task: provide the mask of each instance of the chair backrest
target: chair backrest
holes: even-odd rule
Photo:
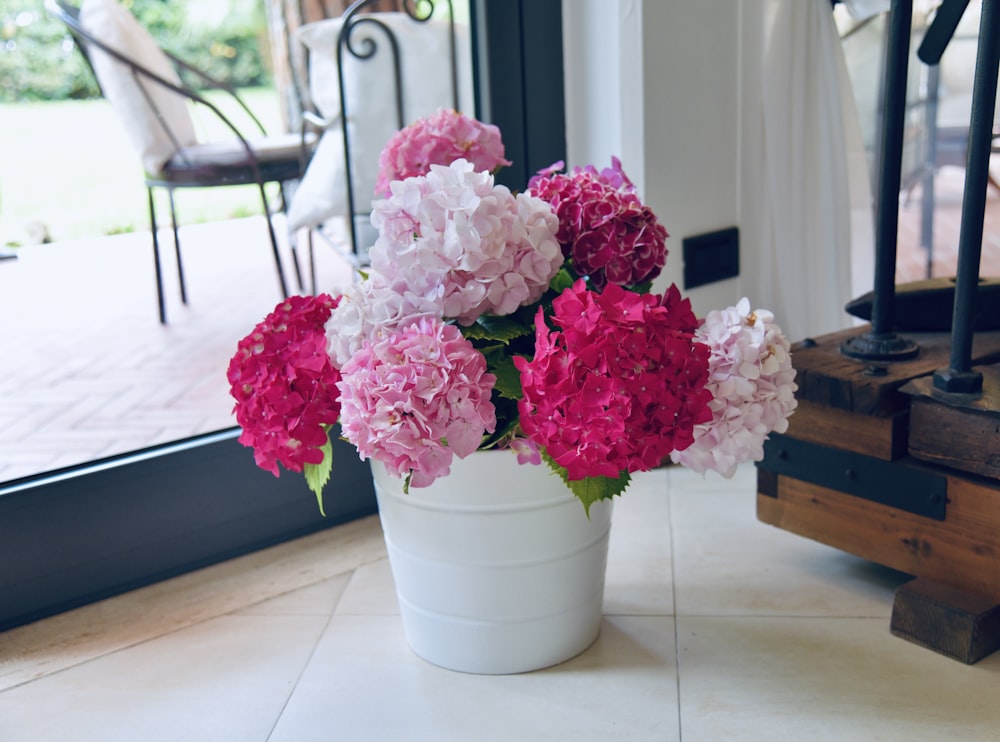
[[[333,215],[368,214],[375,187],[379,154],[392,134],[402,127],[443,107],[471,111],[473,107],[471,64],[457,63],[471,58],[468,26],[454,22],[452,0],[436,0],[446,14],[435,13],[435,2],[403,3],[404,12],[362,13],[374,0],[358,0],[340,17],[303,25],[296,33],[296,41],[305,51],[306,97],[326,119],[338,119],[341,125],[325,136],[335,135],[342,140],[336,147],[342,176],[333,181],[338,192],[327,196],[334,199]]]
[[[115,0],[85,0],[78,10],[62,0],[47,0],[48,9],[67,26],[94,72],[103,94],[115,110],[133,147],[139,155],[147,173],[156,175],[179,149],[195,143],[197,138],[187,99],[183,94],[183,84],[168,57],[129,11]]]

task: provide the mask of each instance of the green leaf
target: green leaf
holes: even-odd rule
[[[333,465],[333,451],[332,444],[328,436],[325,444],[319,448],[323,454],[323,460],[317,464],[305,464],[302,469],[307,484],[316,497],[321,515],[326,518],[323,503],[323,489],[330,479]]]
[[[519,400],[523,395],[520,377],[520,373],[514,365],[512,356],[504,354],[498,354],[487,358],[489,370],[498,378],[493,389],[501,396],[510,399]]]
[[[572,286],[574,282],[574,278],[564,265],[559,270],[550,282],[549,286],[552,291],[559,293]]]
[[[493,340],[507,344],[514,339],[533,334],[533,328],[511,316],[500,317],[489,315],[482,315],[469,327],[460,327],[463,335],[470,340]]]
[[[569,481],[566,469],[560,465],[543,451],[542,454],[543,458],[548,464],[560,477],[577,498],[582,502],[588,518],[590,505],[600,500],[610,499],[622,493],[628,486],[631,480],[629,472],[623,472],[616,478],[599,476]]]

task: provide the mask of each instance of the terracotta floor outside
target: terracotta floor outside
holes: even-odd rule
[[[225,370],[238,341],[275,306],[281,296],[263,217],[182,228],[181,243],[190,305],[181,305],[171,249],[165,261],[168,325],[159,326],[148,232],[18,249],[18,259],[0,262],[0,482],[234,426]],[[351,271],[329,245],[317,245],[319,284],[330,291],[351,281]],[[290,290],[296,291],[290,250],[284,247],[282,253]]]
[[[181,232],[190,305],[180,305],[173,262],[166,260],[169,325],[158,326],[147,233],[140,233],[20,249],[18,259],[0,262],[0,482],[233,426],[224,370],[238,340],[275,305],[280,296],[263,220],[258,218],[187,227]],[[936,179],[934,275],[953,275],[957,248],[964,170],[944,167]],[[897,278],[900,282],[925,278],[926,255],[919,245],[919,189],[901,206]],[[989,190],[983,246],[982,275],[1000,276],[1000,192]],[[318,245],[320,287],[331,291],[351,280],[351,271],[329,245]],[[290,283],[294,287],[288,248],[283,253]]]

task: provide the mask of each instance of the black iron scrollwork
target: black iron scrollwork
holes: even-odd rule
[[[391,62],[393,79],[388,82],[394,97],[397,129],[409,122],[404,104],[402,62],[399,41],[389,24],[384,19],[387,15],[363,13],[377,0],[358,0],[345,11],[338,37],[336,55],[337,61],[340,108],[344,124],[341,128],[344,151],[349,233],[353,253],[357,256],[360,252],[354,220],[356,209],[354,164],[352,159],[347,94],[345,86],[344,61],[347,55],[360,62],[372,60],[380,50],[380,41],[384,40]],[[439,4],[446,9],[449,37],[449,61],[453,108],[459,109],[458,92],[456,29],[452,0],[400,0],[401,12],[417,23],[429,23]]]

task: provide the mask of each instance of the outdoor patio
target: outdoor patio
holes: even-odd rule
[[[20,248],[16,260],[0,260],[0,379],[0,481],[7,481],[235,425],[224,372],[237,343],[279,300],[278,286],[262,216],[183,228],[181,237],[190,306],[181,306],[168,234],[164,232],[168,326],[157,323],[155,288],[148,232]],[[964,170],[944,167],[936,179],[935,276],[954,273]],[[927,257],[919,246],[919,189],[901,210],[898,281],[923,279]],[[989,190],[983,252],[983,275],[1000,276],[1000,192]],[[319,288],[335,293],[352,279],[349,266],[328,243],[317,243]],[[290,252],[286,245],[282,255],[291,290],[296,290]],[[671,241],[672,259],[679,260],[679,245]]]
[[[238,341],[275,306],[281,297],[263,216],[181,228],[181,241],[189,304],[181,305],[169,230],[164,230],[164,272],[168,325],[159,325],[149,233],[145,232],[20,248],[16,260],[0,260],[0,379],[0,482],[10,480],[208,432],[235,425],[225,373]],[[351,280],[351,269],[329,244],[317,242],[317,266],[320,289],[335,292]],[[285,244],[282,255],[290,291],[297,292],[290,250]]]

